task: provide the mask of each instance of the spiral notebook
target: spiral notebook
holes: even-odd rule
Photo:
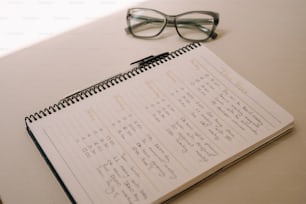
[[[292,129],[294,122],[293,117],[262,92],[242,77],[204,46],[198,43],[192,43],[156,60],[104,81],[67,97],[56,104],[35,113],[25,118],[27,131],[31,137],[70,199],[72,203],[122,203],[126,204],[137,203],[161,203],[217,172],[226,168]]]

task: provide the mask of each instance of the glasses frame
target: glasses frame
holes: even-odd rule
[[[211,11],[192,11],[186,12],[176,15],[168,15],[164,13],[154,9],[144,8],[131,8],[129,9],[128,9],[126,18],[128,27],[125,29],[127,33],[132,35],[134,37],[143,39],[147,39],[156,37],[160,35],[167,26],[171,27],[175,27],[176,31],[181,38],[190,41],[197,42],[201,42],[206,41],[210,39],[214,39],[219,35],[215,32],[216,28],[219,23],[219,14],[215,12]],[[207,15],[213,17],[212,29],[210,31],[209,35],[204,39],[194,40],[196,39],[190,39],[183,36],[179,31],[177,24],[177,18],[188,14],[192,14],[193,13],[199,13]],[[157,13],[164,17],[163,25],[158,33],[154,35],[150,36],[140,36],[134,33],[133,30],[131,23],[130,18],[132,18],[132,11],[137,9],[140,10],[152,11]]]

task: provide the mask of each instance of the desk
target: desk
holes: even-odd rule
[[[295,116],[296,124],[294,131],[227,170],[199,185],[169,203],[191,203],[196,204],[205,203],[286,203],[297,204],[306,203],[306,97],[306,46],[306,2],[302,0],[281,1],[273,0],[217,0],[213,1],[203,0],[169,0],[165,1],[158,0],[145,2],[139,6],[155,8],[170,14],[174,14],[189,10],[212,10],[220,12],[221,20],[218,28],[219,38],[205,44],[227,63]],[[123,30],[125,26],[125,11],[120,11],[111,15],[51,39],[6,56],[0,59],[0,91],[1,95],[0,106],[1,113],[0,118],[0,194],[5,204],[62,203],[69,203],[68,199],[26,132],[24,118],[27,115],[56,102],[63,96],[75,89],[81,88],[128,69],[129,63],[145,56],[179,48],[187,43],[177,36],[174,30],[168,29],[159,40],[139,40],[126,35]]]

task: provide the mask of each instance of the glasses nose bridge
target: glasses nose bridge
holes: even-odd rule
[[[174,26],[175,25],[176,17],[175,15],[166,15],[167,24],[170,26]]]

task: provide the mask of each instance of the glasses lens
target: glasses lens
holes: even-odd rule
[[[213,16],[207,14],[195,12],[191,12],[193,13],[189,13],[179,16],[176,20],[176,24],[177,30],[182,37],[191,40],[199,41],[208,39],[210,36],[212,32],[214,25],[214,20]]]
[[[141,9],[131,9],[129,13],[128,19],[128,23],[132,33],[136,36],[139,37],[154,37],[158,35],[162,30],[166,22],[166,21],[165,17],[161,14],[153,10]]]

